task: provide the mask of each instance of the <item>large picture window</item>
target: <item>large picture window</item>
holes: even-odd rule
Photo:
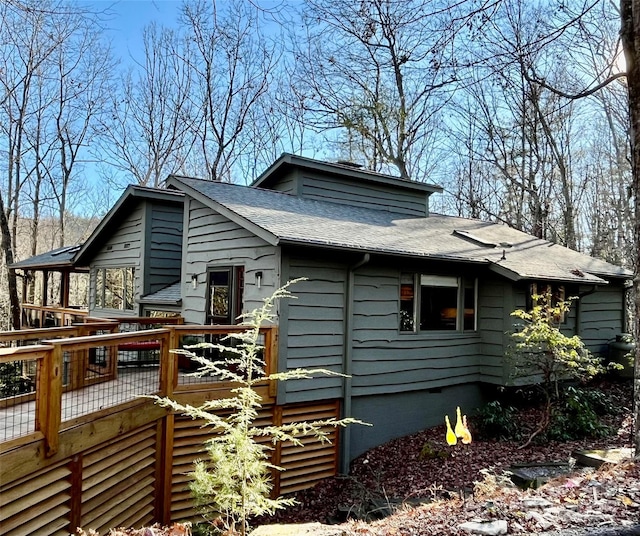
[[[242,312],[243,289],[244,283],[244,271],[243,267],[227,267],[223,268],[213,268],[208,270],[207,277],[207,315],[206,320],[207,324],[221,324],[228,325],[235,324],[237,318]]]
[[[402,273],[400,284],[400,331],[407,332],[445,330],[466,331],[472,331],[476,329],[477,280],[473,278],[467,278],[454,276]]]
[[[122,310],[134,310],[135,267],[120,267],[118,268],[100,268],[96,269],[95,300],[95,307],[100,308]]]

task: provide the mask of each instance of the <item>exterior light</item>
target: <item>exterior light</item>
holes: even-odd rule
[[[255,274],[255,280],[257,288],[260,289],[261,287],[263,275],[263,272],[261,271],[257,271]]]
[[[191,281],[193,289],[196,290],[198,285],[198,278],[197,274],[193,274],[191,277]]]

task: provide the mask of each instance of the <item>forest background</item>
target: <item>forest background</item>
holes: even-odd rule
[[[58,247],[82,243],[128,183],[159,187],[170,173],[248,184],[284,151],[319,158],[355,162],[366,168],[443,186],[446,192],[433,198],[432,211],[499,222],[634,270],[638,254],[628,92],[621,38],[621,6],[610,0],[303,0],[292,2],[249,0],[194,0],[182,2],[173,21],[149,24],[142,32],[142,46],[133,59],[118,57],[107,31],[114,14],[106,4],[52,0],[6,0],[0,4],[0,220],[3,250],[0,283],[0,328],[8,329],[15,314],[10,304],[16,277],[6,264]],[[77,285],[74,301],[83,304],[85,288]],[[50,303],[56,302],[56,285],[50,285]]]

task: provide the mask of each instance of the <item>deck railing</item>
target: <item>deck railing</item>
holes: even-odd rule
[[[0,452],[36,438],[43,438],[47,455],[51,456],[57,451],[59,431],[95,419],[97,415],[114,412],[127,405],[138,404],[148,395],[170,396],[215,389],[225,392],[234,385],[214,377],[200,377],[192,374],[198,367],[186,356],[170,351],[199,342],[217,342],[231,333],[243,331],[241,326],[208,326],[176,325],[130,332],[115,332],[119,323],[107,322],[62,328],[0,332],[0,341],[6,344],[13,334],[12,348],[0,348],[0,387],[8,385],[11,381],[26,382],[26,388],[20,393],[5,389],[0,394]],[[262,328],[261,335],[267,374],[276,369],[276,328]],[[275,386],[264,382],[270,396],[275,396]],[[11,374],[11,378],[2,379],[2,371]]]
[[[82,308],[66,307],[45,306],[33,304],[21,304],[22,312],[21,316],[23,327],[32,328],[55,327],[68,326],[75,323],[82,322],[83,318],[88,315],[88,310]]]

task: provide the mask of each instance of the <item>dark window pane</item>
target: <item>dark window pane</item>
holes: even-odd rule
[[[455,330],[457,321],[457,299],[458,291],[457,287],[447,287],[421,286],[421,293],[420,324],[420,330]]]
[[[415,283],[413,274],[401,274],[400,293],[400,331],[411,332],[415,331]]]

